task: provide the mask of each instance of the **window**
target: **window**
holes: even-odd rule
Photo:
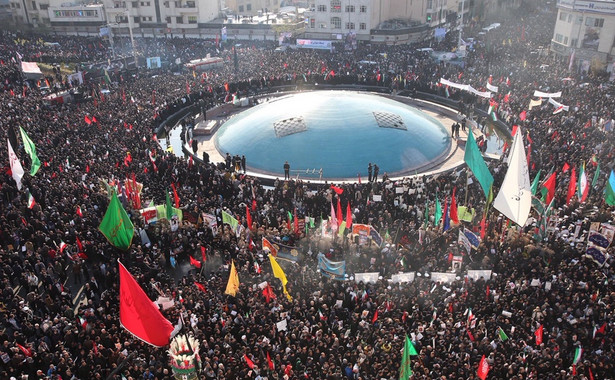
[[[556,42],[561,43],[563,39],[563,36],[560,34],[556,34],[555,39]]]
[[[173,21],[171,21],[171,17],[169,15],[165,20],[167,24],[169,24]]]
[[[572,14],[568,14],[568,17],[567,22],[570,23],[572,22],[573,16]]]
[[[578,39],[574,38],[575,39],[571,39],[571,47],[575,48],[577,47]]]
[[[140,19],[138,16],[134,16],[136,17],[133,17],[133,21],[135,24],[139,23]]]
[[[327,12],[327,8],[326,5],[318,5],[318,12]]]
[[[367,11],[367,6],[365,5],[361,5],[360,8],[360,13],[366,13]]]
[[[337,0],[332,0],[330,4],[331,8],[330,12],[331,11],[333,13],[340,13],[341,11],[341,1]]]
[[[603,18],[599,18],[587,17],[585,20],[585,24],[586,26],[595,27],[603,27],[604,25],[604,20]]]
[[[186,7],[189,8],[193,8],[197,7],[195,5],[195,1],[187,1],[186,3]]]
[[[332,29],[341,29],[341,18],[339,17],[332,17],[331,20],[331,25]]]
[[[171,7],[170,6],[170,5],[169,1],[165,1],[164,3],[164,7],[167,8]]]
[[[310,18],[310,28],[313,28],[311,29],[315,28],[315,20],[314,18]]]
[[[48,10],[49,6],[49,4],[40,4],[39,6],[40,10]]]
[[[183,16],[177,16],[176,19],[176,23],[178,24],[182,24],[183,22]]]
[[[561,21],[565,21],[567,18],[567,13],[564,12],[560,12],[559,19]]]
[[[34,1],[32,1],[32,8],[33,10],[37,10],[36,2]]]
[[[433,1],[431,0],[427,0],[426,5],[426,9],[432,9],[433,7]]]
[[[244,12],[244,7],[243,5],[239,5],[238,10],[240,13]]]
[[[175,8],[181,8],[181,1],[175,1],[174,4],[175,4]]]
[[[251,4],[247,4],[246,7],[246,11],[251,11],[252,9],[252,8]]]
[[[355,28],[355,24],[352,22],[348,22],[345,24],[345,28],[348,30],[354,30]]]
[[[326,23],[320,23],[319,26],[320,29],[325,29],[327,28]]]
[[[575,24],[582,24],[583,20],[583,16],[577,16],[577,18],[575,20]]]
[[[132,1],[131,5],[133,9],[134,8],[138,8],[139,4],[139,2],[137,1]]]
[[[567,45],[568,43],[568,37],[564,37],[563,43],[565,44],[563,45]]]
[[[366,23],[360,23],[360,27],[359,25],[360,30],[366,30]]]
[[[197,16],[188,16],[188,23],[191,24],[196,24],[197,22]]]
[[[345,12],[350,13],[354,13],[355,11],[355,6],[353,5],[347,5],[345,8]]]

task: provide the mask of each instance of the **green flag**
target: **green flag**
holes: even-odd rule
[[[403,351],[402,359],[400,367],[400,375],[399,380],[408,380],[412,374],[411,364],[411,360],[410,356],[413,350],[416,356],[417,355],[416,351],[410,340],[408,336],[406,335],[405,343]]]
[[[591,187],[593,188],[595,185],[600,174],[600,163],[598,162],[596,170],[594,174],[594,176],[592,180]]]
[[[99,229],[114,247],[126,250],[130,247],[134,233],[134,227],[128,215],[122,206],[114,190],[107,210],[99,226]]]
[[[469,131],[465,149],[464,160],[478,181],[482,188],[487,198],[494,180],[480,152],[472,133],[471,128]]]
[[[236,233],[238,232],[239,224],[238,220],[235,218],[230,214],[224,211],[222,211],[222,219],[223,223],[228,224],[230,225],[232,230]]]
[[[439,226],[440,220],[442,217],[442,208],[438,198],[438,196],[436,192],[435,211],[435,215],[434,224],[436,227]]]
[[[24,144],[24,148],[26,152],[31,158],[31,164],[30,175],[33,176],[35,175],[41,166],[41,163],[37,155],[35,145],[21,126],[20,128],[21,136]]]
[[[605,191],[605,201],[608,205],[612,206],[615,205],[615,174],[612,169],[608,180]]]
[[[531,191],[532,195],[536,195],[538,188],[540,180],[541,169],[536,175],[531,185]]]
[[[343,238],[343,235],[346,228],[346,222],[344,221],[342,221],[339,227],[338,236],[341,238]]]
[[[173,210],[169,194],[168,190],[165,191],[166,201],[166,219],[170,221],[173,215]]]
[[[508,338],[508,337],[501,327],[498,327],[497,332],[498,335],[501,341],[503,342],[509,339]]]

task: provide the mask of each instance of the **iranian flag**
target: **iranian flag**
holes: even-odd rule
[[[588,194],[589,188],[587,177],[585,173],[585,165],[583,162],[583,164],[580,171],[578,181],[578,198],[580,202],[584,202],[586,199]]]
[[[580,361],[583,351],[582,347],[578,346],[575,351],[573,361],[573,365],[576,365]]]
[[[34,198],[30,192],[28,190],[27,198],[28,196],[27,204],[29,209],[31,209],[35,206],[36,202]]]

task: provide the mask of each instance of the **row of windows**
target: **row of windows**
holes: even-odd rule
[[[188,16],[188,24],[197,24],[197,16]],[[177,24],[182,24],[184,23],[184,19],[183,16],[174,17]],[[168,24],[172,23],[172,17],[166,17],[166,23]]]
[[[246,11],[251,11],[252,9],[252,5],[250,4],[246,4],[245,9],[246,7]],[[244,12],[244,7],[243,5],[239,5],[238,10],[240,13],[243,12]]]
[[[564,43],[562,44],[567,45],[568,43],[568,39],[567,35],[565,38],[564,36],[560,34],[556,34],[555,39],[555,41],[559,43]]]
[[[341,13],[341,1],[337,1],[333,0],[335,1],[331,1],[331,8],[330,8],[332,13]],[[345,8],[345,12],[349,13],[353,13],[357,10],[356,9],[354,5],[346,5]],[[319,12],[327,12],[327,6],[325,5],[318,5],[317,10]],[[366,13],[367,11],[367,6],[363,5],[359,7],[359,12],[362,13]]]
[[[332,18],[331,19],[331,27],[334,29],[341,29],[341,19],[338,17],[334,17]],[[355,23],[353,22],[346,22],[345,25],[345,29],[348,30],[355,30]],[[313,17],[310,20],[310,28],[314,29],[315,27],[316,21]],[[359,29],[362,30],[366,30],[366,23],[360,23],[359,25]],[[326,23],[319,23],[319,28],[322,29],[326,29],[327,27]]]
[[[585,25],[592,27],[604,27],[604,18],[586,17],[585,20]],[[573,14],[568,13],[564,12],[560,12],[559,19],[561,21],[571,23],[573,20]],[[577,25],[583,23],[583,17],[584,16],[580,15],[574,20]]]

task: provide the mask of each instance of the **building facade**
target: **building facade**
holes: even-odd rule
[[[564,60],[572,60],[581,70],[587,71],[592,64],[598,68],[610,68],[613,63],[615,54],[615,1],[562,0],[558,0],[557,4],[558,12],[550,48],[552,52]]]
[[[475,0],[327,0],[313,0],[309,11],[306,16],[306,37],[317,39],[337,39],[350,33],[356,33],[357,40],[391,43],[402,43],[425,38],[425,28],[447,27],[452,29],[458,23],[462,13],[468,13]]]
[[[189,33],[199,28],[199,24],[209,22],[219,17],[222,4],[221,0],[105,0],[93,2],[77,1],[73,3],[62,0],[9,0],[13,24],[18,27],[28,26],[33,28],[44,29],[64,34],[90,35],[99,33],[101,27],[109,27],[117,33],[126,33],[130,27],[140,35],[153,35],[182,34]]]

